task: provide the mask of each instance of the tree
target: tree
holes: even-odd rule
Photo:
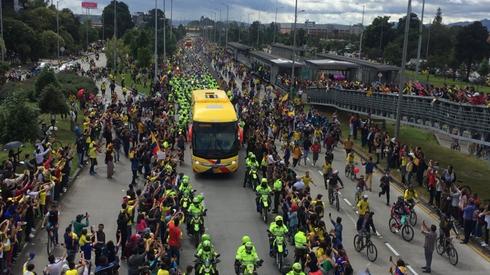
[[[41,32],[47,30],[51,30],[56,31],[56,11],[53,6],[53,8],[42,7],[38,7],[38,8],[22,10],[20,18],[25,23],[36,31]]]
[[[105,54],[107,58],[107,66],[113,70],[116,69],[123,69],[127,62],[127,57],[129,54],[129,49],[124,43],[122,39],[118,39],[116,40],[113,38],[109,40],[108,41],[105,48]],[[117,68],[113,68],[114,49],[115,47],[117,62]],[[123,64],[120,63],[125,63]]]
[[[137,54],[137,63],[138,67],[143,68],[148,68],[152,61],[152,54],[150,50],[146,47],[142,47],[138,49]]]
[[[489,62],[487,59],[483,59],[479,66],[478,71],[478,72],[484,80],[489,73],[490,73],[490,69]]]
[[[85,48],[87,45],[87,30],[88,32],[88,42],[89,44],[97,40],[99,36],[97,29],[93,28],[90,20],[88,20],[80,24],[79,32],[80,40],[79,44],[80,43]]]
[[[396,35],[395,29],[393,29],[394,23],[389,22],[390,16],[377,16],[373,21],[371,25],[367,26],[364,32],[363,39],[363,45],[364,51],[368,56],[376,58],[384,56],[384,50],[387,45],[395,39]]]
[[[128,7],[124,2],[120,1],[116,1],[117,17],[117,37],[119,38],[123,36],[126,31],[132,28],[134,24],[133,24],[131,15]],[[104,9],[102,14],[104,27],[106,33],[112,35],[114,32],[114,1],[111,1]],[[110,37],[109,35],[106,37]]]
[[[38,121],[38,110],[28,104],[26,99],[20,95],[14,93],[14,94],[6,98],[5,102],[0,107],[0,142],[5,143],[13,140],[26,141],[33,141],[37,137],[39,132]]]
[[[39,57],[39,53],[33,49],[38,49],[39,45],[39,42],[33,29],[23,22],[12,18],[4,18],[4,40],[6,44],[7,52],[8,55],[15,54],[23,63],[30,59],[36,59]]]
[[[433,21],[433,24],[436,24],[441,25],[442,23],[442,13],[441,8],[438,8],[437,11],[436,15]]]
[[[57,55],[57,51],[58,41],[59,39],[60,47],[64,47],[65,46],[65,42],[63,38],[56,33],[50,30],[48,30],[41,33],[41,39],[42,47],[44,51],[43,56],[55,56]]]
[[[452,31],[446,25],[435,23],[430,26],[430,38],[429,49],[428,66],[432,68],[442,68],[446,65],[448,65],[449,58],[451,55],[454,43],[453,40],[454,36]]]
[[[57,114],[62,114],[67,113],[69,109],[66,100],[65,96],[59,87],[51,84],[47,86],[43,89],[38,102],[40,109],[42,113]]]
[[[62,10],[59,13],[60,33],[64,30],[70,34],[72,38],[75,43],[79,43],[80,41],[80,35],[79,31],[80,27],[80,23],[79,19],[75,16],[71,10],[66,8]]]
[[[489,55],[490,49],[490,45],[485,42],[488,36],[488,30],[480,22],[476,21],[471,24],[462,28],[456,35],[455,52],[455,59],[459,62],[465,64],[466,68],[466,79],[468,79],[471,71],[471,67],[475,61],[481,60]]]
[[[302,28],[298,29],[297,28],[296,39],[296,45],[299,47],[305,45],[307,40],[307,31]],[[291,43],[292,46],[294,42],[293,40],[293,43]]]
[[[38,78],[35,83],[35,97],[37,98],[41,93],[46,86],[51,85],[59,87],[59,84],[53,71],[52,70],[44,69],[40,74]]]
[[[7,62],[0,62],[0,86],[3,86],[3,83],[4,85],[7,79],[6,77],[6,73],[8,72],[10,66],[9,65]]]

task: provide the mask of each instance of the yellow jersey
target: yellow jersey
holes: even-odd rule
[[[365,215],[369,210],[369,204],[367,200],[362,199],[358,202],[357,206],[358,210],[358,214],[361,215]]]

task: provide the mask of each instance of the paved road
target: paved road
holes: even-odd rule
[[[218,267],[222,275],[233,274],[234,254],[242,236],[247,233],[253,239],[260,257],[266,262],[259,270],[259,274],[279,274],[273,264],[272,260],[268,255],[268,246],[266,226],[255,211],[254,194],[251,190],[242,188],[243,168],[239,169],[234,175],[207,177],[194,175],[191,170],[189,151],[187,151],[185,164],[177,170],[191,176],[191,182],[197,191],[204,194],[208,212],[205,222],[206,230],[211,234],[222,261]],[[388,228],[389,210],[384,200],[377,197],[379,174],[375,174],[373,182],[374,192],[370,193],[370,206],[376,212],[375,223],[381,236],[372,238],[378,249],[378,260],[374,263],[370,263],[364,254],[355,252],[352,244],[355,228],[356,213],[352,206],[354,199],[354,182],[342,177],[346,187],[342,191],[340,212],[327,207],[325,213],[331,212],[334,218],[338,216],[342,217],[344,226],[344,243],[355,270],[357,271],[368,267],[373,274],[386,274],[389,265],[388,256],[401,256],[411,266],[413,274],[421,274],[420,267],[424,265],[423,247],[423,237],[417,226],[414,241],[409,243],[404,241],[399,234],[392,234]],[[116,172],[112,180],[105,179],[105,168],[101,155],[99,159],[98,175],[90,176],[87,170],[83,171],[69,191],[63,198],[61,204],[61,228],[66,227],[78,213],[90,212],[90,224],[105,223],[107,239],[115,239],[116,216],[120,207],[121,199],[130,181],[130,162],[124,158],[116,166]],[[490,274],[490,264],[468,246],[457,243],[455,248],[459,251],[460,261],[456,267],[451,266],[446,258],[434,254],[433,274]],[[28,252],[33,251],[38,255],[35,261],[38,274],[47,262],[47,257],[45,251],[46,235],[44,231],[38,233],[33,244],[29,245],[20,259],[25,259]],[[319,167],[312,167],[309,162],[307,166],[301,165],[295,170],[302,176],[307,169],[318,186],[313,186],[312,195],[320,193],[327,197]],[[184,242],[182,256],[182,266],[192,263],[194,250],[187,238]],[[334,168],[343,171],[344,163],[344,152],[340,149],[335,149]],[[437,223],[434,216],[429,214],[426,210],[417,206],[416,210],[419,215],[419,221],[425,220],[429,223]],[[401,193],[392,187],[391,197],[395,198]],[[18,265],[15,274],[20,274],[20,265]],[[123,265],[121,274],[125,274],[126,269]],[[241,152],[241,163],[243,163],[243,152]],[[326,222],[328,228],[332,227]]]

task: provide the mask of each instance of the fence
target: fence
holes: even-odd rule
[[[425,128],[439,132],[455,138],[488,146],[490,146],[490,108],[483,106],[477,106],[452,102],[442,99],[434,100],[430,97],[411,96],[404,95],[401,104],[401,123],[418,127]],[[395,120],[397,108],[398,98],[398,94],[383,94],[375,93],[369,96],[364,92],[352,90],[346,90],[335,88],[325,89],[315,88],[307,89],[308,100],[310,104],[328,106],[336,108],[340,110],[367,115],[369,114],[373,117],[391,120]]]

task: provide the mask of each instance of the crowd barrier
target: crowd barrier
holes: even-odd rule
[[[435,100],[430,97],[425,97],[404,95],[401,104],[401,123],[408,125],[424,128],[439,132],[457,139],[490,146],[490,108],[486,107],[454,102],[442,99]],[[390,120],[395,120],[397,110],[398,98],[398,94],[385,94],[375,93],[369,96],[364,92],[353,90],[347,90],[336,88],[325,89],[317,88],[310,88],[306,90],[309,103],[313,105],[322,105],[336,108],[343,111],[351,112],[366,115],[370,115],[374,118],[378,118]]]

